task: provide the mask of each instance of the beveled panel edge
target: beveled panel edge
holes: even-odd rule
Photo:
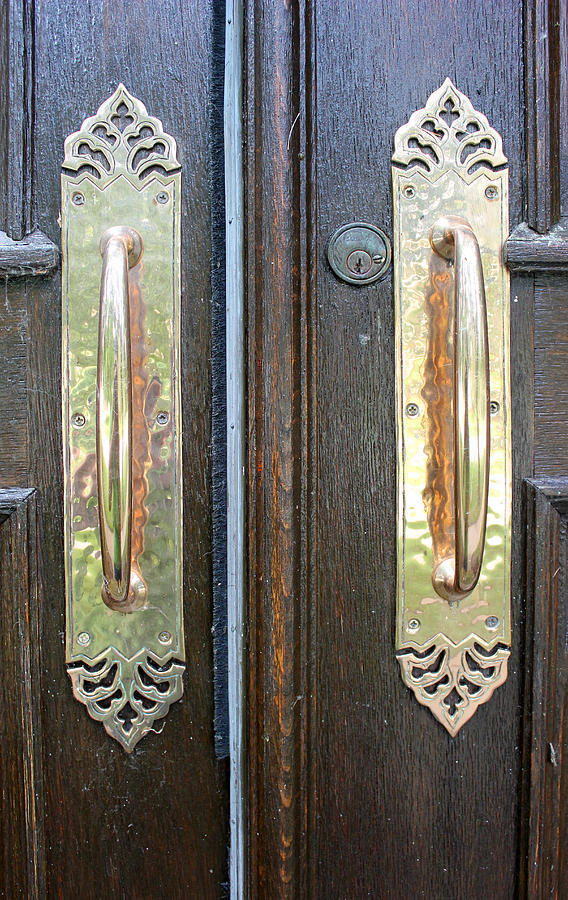
[[[19,277],[44,275],[57,268],[59,261],[59,250],[48,237],[37,228],[20,240],[12,240],[4,231],[0,231],[0,277]]]
[[[568,226],[562,222],[558,223],[547,233],[541,234],[530,228],[527,223],[523,221],[510,234],[505,244],[505,262],[511,273],[526,273],[537,272],[560,273],[568,271]]]

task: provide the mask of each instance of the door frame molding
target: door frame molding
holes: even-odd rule
[[[229,859],[230,895],[233,900],[245,897],[246,847],[246,770],[244,750],[244,716],[246,708],[244,657],[245,621],[244,612],[245,556],[245,445],[246,423],[245,393],[244,268],[243,173],[242,138],[243,0],[227,0],[225,11],[224,153],[225,187],[226,280],[226,401],[227,507],[227,619],[228,669],[229,759],[230,764],[229,787],[230,852]]]

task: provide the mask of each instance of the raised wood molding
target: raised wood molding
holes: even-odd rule
[[[529,227],[541,234],[548,232],[561,216],[559,154],[561,104],[560,89],[560,29],[558,0],[525,0],[525,81],[526,115],[527,181],[527,222]]]
[[[539,272],[545,272],[550,274],[568,271],[568,228],[564,225],[559,223],[545,234],[539,234],[528,227],[526,223],[522,223],[512,231],[505,245],[506,263],[508,268],[514,273]]]
[[[7,277],[43,274],[56,267],[59,255],[58,250],[49,238],[38,230],[33,231],[32,188],[33,184],[32,143],[34,111],[33,95],[34,19],[34,0],[5,0],[0,15],[0,39],[4,44],[0,47],[0,59],[3,63],[3,84],[0,93],[0,115],[6,128],[0,153],[3,187],[0,198],[0,254],[0,276]]]
[[[307,742],[315,702],[311,677],[312,626],[308,585],[309,558],[314,549],[309,500],[313,476],[312,437],[311,345],[313,280],[315,276],[312,236],[308,223],[314,220],[312,105],[314,86],[310,15],[303,0],[289,4],[253,3],[247,5],[245,32],[245,246],[249,248],[245,272],[245,287],[248,310],[248,407],[249,411],[248,528],[248,616],[249,626],[248,683],[249,811],[248,881],[250,897],[288,898],[314,896],[315,866],[310,863],[310,843],[315,833],[315,783]]]
[[[5,0],[3,12],[5,19],[3,32],[5,68],[4,99],[5,108],[3,120],[7,127],[7,132],[4,138],[6,155],[4,171],[6,181],[5,185],[2,221],[4,230],[14,240],[19,241],[31,230],[32,150],[33,106],[33,30],[34,0]]]
[[[34,490],[0,489],[0,657],[2,661],[2,678],[0,682],[0,848],[2,863],[0,867],[0,895],[7,897],[27,897],[37,900],[45,896],[45,874],[41,740],[41,701],[39,627],[40,597],[37,494]]]
[[[0,231],[0,277],[16,277],[45,274],[57,266],[59,259],[59,251],[51,241],[40,230],[35,230],[18,241],[11,240],[5,232]]]
[[[566,638],[568,632],[568,477],[526,481],[527,582],[526,586],[527,622],[525,645],[525,665],[526,669],[523,754],[524,792],[520,874],[521,882],[520,896],[532,899],[568,896],[568,822],[565,808],[568,777],[568,649]]]
[[[513,273],[568,271],[568,229],[562,217],[561,192],[561,136],[564,131],[561,83],[562,61],[560,37],[561,25],[561,12],[558,0],[525,0],[524,11],[525,96],[526,114],[526,220],[514,229],[506,242],[505,253],[508,266]]]

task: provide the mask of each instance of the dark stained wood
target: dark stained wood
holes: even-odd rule
[[[26,486],[28,482],[28,379],[27,366],[28,344],[28,321],[27,306],[29,285],[26,278],[11,280],[5,278],[0,281],[1,304],[0,325],[0,413],[1,417],[0,464],[0,487]]]
[[[310,617],[305,581],[307,522],[306,342],[307,338],[306,256],[305,99],[305,81],[314,75],[304,73],[306,45],[304,4],[258,3],[248,5],[246,95],[247,168],[251,175],[246,184],[248,261],[249,359],[249,566],[250,593],[249,608],[250,675],[248,711],[250,768],[249,812],[250,896],[275,899],[286,896],[308,896],[307,831],[314,796],[308,792],[309,779],[305,725],[309,718],[306,656]]]
[[[40,606],[39,563],[40,537],[38,533],[37,493],[31,490],[15,490],[3,489],[0,493],[0,657],[2,661],[2,676],[0,689],[0,895],[7,898],[24,897],[39,900],[45,896],[45,865],[41,701],[39,623]]]
[[[541,235],[533,231],[525,223],[521,223],[510,235],[505,245],[506,263],[511,272],[535,272],[560,273],[568,271],[568,232],[565,225],[558,225],[551,231]]]
[[[0,183],[2,187],[0,199],[0,227],[14,240],[20,240],[31,230],[32,151],[33,108],[32,103],[33,79],[33,32],[34,0],[5,0],[2,4],[0,40],[2,44],[2,61],[1,118],[2,126]]]
[[[514,642],[508,681],[453,741],[403,686],[394,653],[396,519],[393,313],[391,276],[371,287],[352,288],[334,279],[325,259],[325,245],[338,224],[369,220],[391,232],[390,161],[394,132],[449,75],[500,132],[510,161],[512,228],[522,219],[523,203],[522,19],[516,1],[492,7],[491,28],[486,28],[486,4],[473,2],[465,18],[461,9],[432,1],[410,16],[408,3],[360,3],[356,6],[319,3],[261,4],[249,9],[247,36],[247,143],[250,466],[249,470],[250,874],[252,897],[362,897],[509,898],[517,891],[522,683],[519,640]],[[513,627],[516,637],[522,624],[522,478],[532,475],[532,277],[512,280],[512,369],[515,489],[514,508]],[[437,40],[441,18],[452,41]]]
[[[517,711],[520,702],[519,645],[514,642],[508,680],[453,740],[403,685],[394,652],[395,615],[396,509],[393,307],[391,274],[377,286],[355,289],[334,280],[325,262],[325,240],[344,221],[371,221],[392,233],[390,162],[394,133],[448,76],[500,132],[510,164],[510,215],[513,226],[521,215],[522,132],[521,71],[517,64],[521,39],[518,3],[504,3],[492,8],[490,29],[476,30],[486,12],[486,3],[469,2],[467,17],[461,7],[431,2],[421,5],[420,16],[410,15],[405,3],[369,4],[363,30],[360,26],[363,4],[355,17],[323,3],[318,6],[318,173],[317,484],[316,503],[318,542],[316,611],[317,631],[318,714],[311,737],[317,757],[317,824],[318,896],[380,896],[381,891],[436,898],[511,897],[515,894],[517,841],[520,720]],[[451,42],[437,40],[441,19]],[[514,596],[518,597],[518,552],[516,548]],[[518,628],[520,610],[515,603],[512,627]],[[513,359],[514,403],[518,361]]]
[[[523,821],[521,884],[522,895],[533,899],[568,896],[568,817],[566,813],[568,772],[568,599],[568,477],[538,480],[527,483],[527,625],[525,641],[526,666],[525,715],[526,724],[523,749],[525,815]]]
[[[568,282],[565,277],[557,278],[543,274],[535,277],[535,323],[534,346],[535,381],[534,413],[535,419],[535,474],[539,476],[561,476],[568,473],[568,437],[566,426],[568,411],[568,384],[566,380],[568,369],[568,321],[566,315],[566,301]]]
[[[34,53],[33,159],[30,167],[22,155],[25,172],[34,171],[32,220],[52,242],[59,246],[60,172],[64,140],[123,81],[176,138],[183,167],[182,245],[182,383],[185,541],[184,545],[187,672],[182,699],[128,757],[73,697],[64,661],[65,599],[63,569],[60,273],[9,281],[1,304],[0,323],[10,336],[1,347],[4,380],[7,372],[13,386],[0,384],[0,413],[2,417],[2,479],[5,459],[17,472],[11,483],[36,486],[42,503],[43,600],[34,652],[41,648],[41,689],[34,683],[34,702],[39,705],[42,729],[40,777],[44,782],[45,884],[39,896],[94,898],[223,897],[227,875],[228,816],[227,763],[215,760],[213,733],[213,672],[211,635],[210,352],[210,194],[207,160],[212,3],[156,3],[125,5],[105,0],[92,3],[39,0],[34,4],[20,3],[33,15]],[[16,835],[3,852],[14,855],[10,896],[27,896],[26,853]],[[9,716],[17,714],[17,690]]]
[[[44,275],[59,264],[59,253],[57,247],[44,235],[37,230],[25,236],[22,240],[14,241],[8,237],[5,232],[0,232],[0,277],[21,277],[27,275]]]
[[[545,233],[557,222],[561,214],[560,174],[561,170],[559,156],[566,132],[561,130],[565,122],[566,111],[562,109],[567,97],[561,98],[560,11],[564,4],[555,0],[525,0],[524,8],[525,30],[526,151],[527,155],[526,217],[529,226],[539,233]]]

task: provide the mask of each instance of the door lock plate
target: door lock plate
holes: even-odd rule
[[[503,264],[503,247],[508,234],[508,170],[500,136],[448,79],[396,134],[393,164],[395,330],[398,443],[398,566],[396,650],[405,683],[453,736],[506,678],[510,651],[510,566],[511,444],[509,364],[509,278]],[[458,388],[471,397],[476,387],[466,369],[456,381],[457,349],[465,334],[454,336],[455,292],[473,290],[465,275],[459,285],[457,260],[443,258],[435,249],[437,223],[451,218],[474,235],[480,251],[487,320],[489,392],[482,412],[466,405],[456,410]],[[443,598],[434,584],[433,573],[455,566],[458,527],[461,514],[466,546],[481,538],[475,521],[472,484],[479,484],[487,463],[487,452],[467,443],[484,437],[489,421],[489,472],[485,540],[479,579],[472,589]],[[460,272],[472,266],[469,248],[460,262]],[[473,415],[479,415],[479,434],[472,437]],[[472,333],[466,335],[470,348],[480,346]],[[458,500],[467,506],[459,514]]]
[[[121,86],[66,142],[62,176],[63,434],[65,480],[66,658],[75,696],[128,752],[181,695],[185,656],[182,611],[182,499],[180,377],[180,171],[174,139],[165,133],[159,120],[148,115],[143,104]],[[122,574],[132,586],[125,600],[109,591],[109,585]],[[133,234],[138,246],[126,259],[126,243]],[[101,522],[104,527],[105,546],[101,549]]]

